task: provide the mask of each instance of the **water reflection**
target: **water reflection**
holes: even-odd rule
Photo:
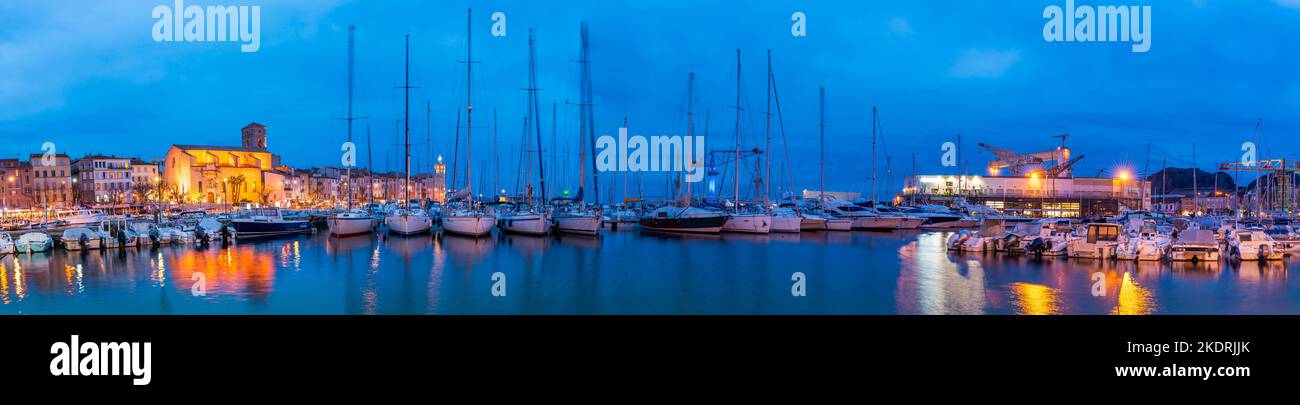
[[[485,238],[433,235],[404,238],[384,235],[331,238],[324,234],[202,247],[170,247],[12,255],[0,258],[0,313],[103,313],[480,314],[1025,314],[1300,314],[1300,283],[1288,277],[1290,262],[1213,264],[1095,261],[952,253],[943,248],[949,233],[919,232],[898,233],[814,232],[795,234],[689,236],[634,232],[605,232],[598,236],[558,235],[549,236],[495,235]],[[791,295],[794,272],[804,273],[806,297]],[[506,297],[490,294],[497,273],[509,282]],[[193,294],[198,273],[206,283],[206,294]]]

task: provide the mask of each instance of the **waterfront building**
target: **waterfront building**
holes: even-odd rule
[[[70,158],[64,154],[57,154],[51,155],[47,158],[44,154],[30,154],[28,168],[22,176],[27,177],[24,188],[26,195],[30,196],[32,205],[37,206],[59,209],[75,207],[74,185]]]
[[[1036,217],[1082,217],[1120,214],[1127,210],[1151,209],[1150,181],[1131,179],[1125,175],[1115,178],[1096,178],[1074,177],[1044,178],[1035,172],[1026,177],[1016,176],[978,176],[932,175],[910,176],[905,180],[902,200],[914,204],[933,204],[954,205],[962,202],[991,207],[1008,214]]]
[[[267,150],[267,140],[266,127],[255,122],[247,125],[241,131],[242,146],[172,145],[165,158],[163,169],[164,187],[174,190],[186,202],[227,203],[259,203],[271,205],[284,198],[283,187],[285,176],[277,170],[279,158]]]
[[[76,188],[81,205],[93,206],[100,205],[117,205],[130,202],[132,198],[132,179],[131,158],[127,158],[105,155],[92,154],[78,159],[73,165],[72,171],[76,179]]]

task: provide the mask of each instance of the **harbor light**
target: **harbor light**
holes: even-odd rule
[[[1132,175],[1128,170],[1120,170],[1117,175],[1117,178],[1122,181],[1128,181],[1131,179]]]

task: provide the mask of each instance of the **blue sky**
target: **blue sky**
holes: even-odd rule
[[[335,164],[344,134],[345,84],[347,24],[357,25],[356,113],[371,117],[354,127],[360,143],[371,125],[376,169],[401,168],[393,157],[394,125],[401,112],[402,34],[411,34],[413,95],[412,134],[422,142],[425,132],[424,103],[430,103],[433,152],[450,157],[456,110],[464,105],[465,8],[475,8],[475,101],[475,170],[490,169],[491,109],[497,109],[502,183],[513,184],[526,97],[527,28],[536,28],[544,133],[549,139],[551,103],[559,103],[560,148],[576,152],[577,109],[564,103],[578,100],[578,25],[590,23],[597,132],[613,135],[626,115],[633,134],[658,135],[684,133],[686,75],[697,74],[697,114],[711,113],[709,148],[730,148],[735,121],[735,49],[743,49],[742,144],[762,144],[765,97],[765,50],[772,49],[790,154],[774,148],[773,172],[790,169],[796,189],[817,186],[817,86],[827,86],[827,188],[865,192],[870,169],[870,109],[878,105],[896,187],[911,170],[912,155],[921,173],[954,173],[940,165],[941,144],[962,134],[973,173],[990,157],[973,146],[982,141],[1027,152],[1056,146],[1055,134],[1070,132],[1069,146],[1087,156],[1077,173],[1089,175],[1125,164],[1142,171],[1151,142],[1150,165],[1190,166],[1195,144],[1200,168],[1239,158],[1241,143],[1252,139],[1256,119],[1264,119],[1261,153],[1296,158],[1299,151],[1290,141],[1300,128],[1300,57],[1293,42],[1300,37],[1300,0],[1252,0],[1079,1],[1083,5],[1152,5],[1152,48],[1138,54],[1122,43],[1045,43],[1043,8],[1063,1],[403,1],[190,1],[186,5],[253,4],[262,6],[261,50],[242,54],[237,44],[153,42],[151,8],[171,1],[57,1],[0,3],[0,157],[36,152],[45,140],[76,157],[91,152],[160,159],[172,143],[237,145],[239,128],[253,120],[269,126],[270,146],[292,167]],[[807,37],[792,37],[790,15],[797,10],[807,14]],[[507,14],[507,36],[490,37],[491,12]],[[551,175],[553,183],[573,183],[577,156],[569,156],[567,169]],[[661,176],[645,175],[647,190],[665,184]]]

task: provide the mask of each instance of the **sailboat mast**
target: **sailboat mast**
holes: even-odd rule
[[[352,140],[353,102],[354,53],[354,38],[355,26],[349,24],[348,28],[349,34],[348,41],[347,94],[348,98],[347,115],[347,142],[351,144]],[[348,186],[345,191],[347,194],[347,206],[350,211],[352,208],[352,199],[353,180],[351,176],[351,167],[355,164],[350,164],[346,169],[347,184]]]
[[[369,179],[366,186],[367,198],[368,204],[373,204],[373,186],[374,182],[373,153],[371,138],[371,134],[370,125],[368,124],[366,128],[368,159],[368,169]]]
[[[872,140],[871,144],[872,148],[872,160],[871,192],[872,198],[871,205],[873,208],[878,200],[877,187],[877,152],[876,148],[877,126],[877,119],[878,115],[877,108],[873,105],[872,114]]]
[[[405,198],[407,206],[409,207],[410,201],[410,135],[409,117],[410,85],[409,75],[410,71],[409,66],[409,34],[406,35],[405,56],[405,73],[404,96],[405,100],[403,125],[404,127],[404,144],[405,186]]]
[[[825,198],[825,187],[824,166],[825,146],[824,123],[824,87],[819,87],[819,137],[820,141],[819,164],[819,177],[820,179],[819,202]]]
[[[740,120],[741,116],[740,97],[741,71],[740,50],[737,49],[736,54],[737,58],[736,81],[736,94],[735,103],[736,114],[734,138],[734,151],[735,155],[734,168],[734,174],[735,178],[733,179],[734,191],[733,210],[739,210],[739,169],[741,162],[741,158],[739,146],[740,134]]]
[[[473,103],[472,92],[472,65],[474,62],[472,58],[472,9],[467,9],[467,42],[466,73],[467,79],[466,83],[467,87],[467,123],[466,127],[467,137],[467,186],[468,202],[472,207],[474,200],[472,178],[472,131],[473,127],[472,122]]]
[[[586,22],[582,22],[580,26],[581,48],[581,55],[580,62],[582,66],[582,96],[581,106],[585,111],[587,137],[592,159],[591,163],[593,170],[593,190],[596,197],[596,202],[599,203],[599,173],[596,163],[594,116],[590,72],[588,26]]]
[[[499,147],[497,137],[498,133],[497,128],[498,118],[497,113],[497,109],[493,107],[493,126],[492,139],[493,149],[494,171],[493,194],[499,193],[500,188],[499,181],[499,156],[498,151]]]
[[[771,50],[767,49],[767,105],[765,129],[766,144],[764,150],[767,158],[764,170],[763,182],[764,188],[764,200],[770,197],[771,156],[771,127],[772,87],[772,73]]]
[[[540,201],[545,202],[547,196],[546,181],[544,171],[543,151],[542,144],[540,114],[537,93],[540,89],[537,88],[536,80],[535,57],[535,49],[534,30],[529,29],[529,90],[530,96],[529,111],[530,117],[529,121],[534,129],[537,145],[538,168],[540,192]]]
[[[687,139],[693,140],[693,131],[694,127],[693,120],[693,92],[695,76],[694,72],[689,72],[688,77],[687,102]],[[685,188],[685,194],[687,206],[691,205],[691,187],[684,181],[679,181],[679,188]],[[685,170],[688,171],[692,168],[684,167]],[[678,178],[681,179],[680,173]]]

